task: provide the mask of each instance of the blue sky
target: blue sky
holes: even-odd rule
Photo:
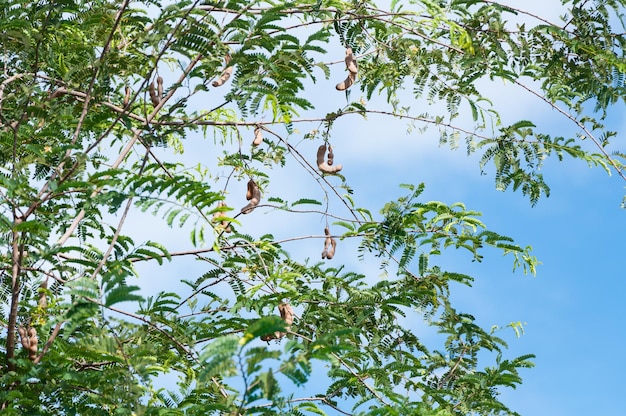
[[[422,199],[465,203],[466,208],[483,212],[482,219],[489,229],[511,237],[522,246],[531,245],[541,263],[535,277],[512,271],[512,259],[494,250],[485,252],[484,262],[476,263],[463,254],[442,257],[441,267],[471,275],[477,279],[472,288],[457,287],[452,292],[458,308],[475,316],[484,327],[518,321],[525,322],[525,334],[517,340],[511,331],[502,333],[510,344],[509,357],[530,353],[536,354],[536,368],[523,371],[524,384],[516,390],[504,391],[504,402],[522,415],[585,416],[595,414],[607,416],[624,414],[622,397],[626,391],[621,375],[626,371],[626,365],[620,353],[626,343],[625,304],[622,300],[626,287],[623,277],[625,258],[621,253],[622,238],[626,235],[625,212],[620,207],[626,183],[616,175],[609,176],[600,168],[591,168],[579,160],[547,160],[542,171],[551,189],[550,197],[541,199],[534,208],[520,192],[495,190],[493,175],[481,175],[477,156],[466,156],[463,145],[456,151],[438,145],[438,135],[435,129],[407,134],[406,122],[389,118],[349,116],[336,121],[331,141],[335,147],[336,161],[344,164],[343,172],[354,189],[357,204],[377,212],[384,203],[404,193],[397,184],[425,182],[427,188]],[[576,134],[576,129],[564,117],[511,85],[485,83],[485,91],[506,121],[528,118],[552,134]],[[267,210],[258,210],[242,219],[242,231],[257,235],[269,230],[279,236],[319,234],[323,228],[321,216],[283,216],[281,229],[277,230],[272,219],[278,215]],[[202,273],[203,264],[177,259],[175,265],[160,270],[151,265],[140,265],[142,285],[149,291],[179,289],[178,279],[164,277],[174,269],[176,277],[193,278]],[[285,174],[274,170],[268,196],[293,195],[292,200],[317,192],[309,175],[302,175],[299,165],[290,160]],[[323,80],[310,91],[317,108],[312,114],[320,116],[346,105],[345,94],[334,91],[334,84],[344,78],[345,71],[341,65],[334,65],[331,80]],[[141,230],[142,238],[159,240],[165,231],[172,251],[190,248],[187,230],[175,231],[157,227],[152,218],[135,213],[134,226]],[[215,156],[212,139],[197,134],[188,136],[185,153],[180,159],[190,164]],[[357,262],[353,243],[341,241],[334,261],[348,264],[360,271],[375,276],[379,274],[378,264]],[[285,246],[294,256],[318,256],[322,243],[314,240],[293,243]],[[298,125],[299,131],[289,140],[312,159],[319,142],[303,142],[298,139],[317,125]],[[534,0],[520,6],[548,17],[558,15],[559,1],[541,2]],[[610,128],[618,131],[616,151],[624,129],[624,106],[610,110]],[[238,196],[244,193],[243,182],[230,191],[226,201],[236,208],[246,203]],[[416,112],[435,110],[414,102]],[[350,99],[357,100],[361,94],[354,88]],[[374,100],[367,108],[377,108],[383,104]]]

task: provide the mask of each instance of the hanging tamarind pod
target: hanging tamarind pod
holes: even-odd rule
[[[125,94],[123,102],[123,106],[125,107],[129,104],[130,98],[131,90],[129,86],[125,86]]]
[[[356,79],[358,71],[358,67],[356,59],[351,48],[347,48],[345,54],[345,58],[344,60],[349,73],[346,79],[336,85],[336,89],[342,91],[352,86]]]
[[[323,173],[332,174],[339,172],[342,168],[342,164],[331,166],[324,160],[327,148],[326,144],[322,144],[318,149],[317,154],[317,163],[319,170],[323,172]],[[334,153],[333,156],[334,158]]]
[[[288,331],[293,323],[293,314],[294,316],[293,310],[290,304],[286,303],[283,303],[278,306],[281,317],[285,322],[287,326]]]
[[[261,199],[261,194],[259,189],[257,185],[253,179],[250,179],[247,186],[246,199],[250,201],[247,205],[242,208],[241,211],[243,214],[247,214],[253,211],[254,209],[259,203]]]
[[[258,127],[257,126],[254,130],[254,139],[252,143],[255,146],[257,146],[261,144],[263,140],[262,130]]]
[[[232,227],[231,227],[229,222],[225,220],[222,220],[220,224],[223,228],[225,232],[230,233],[232,232]],[[217,212],[213,214],[213,219],[215,220],[219,220],[219,218],[227,216],[225,212],[221,211]],[[218,207],[224,207],[227,205],[222,201],[218,202]]]
[[[222,72],[217,80],[213,81],[212,85],[213,87],[217,87],[221,86],[229,79],[232,74],[233,68],[232,66],[229,66],[231,59],[230,55],[226,55],[224,59],[226,63],[226,66]]]
[[[151,82],[149,86],[149,93],[152,104],[156,107],[160,102],[160,100],[158,96],[157,95],[155,86],[154,82]]]
[[[21,326],[17,328],[20,338],[20,342],[23,347],[28,353],[29,358],[32,362],[36,359],[38,350],[37,347],[38,343],[38,339],[37,334],[35,328],[31,327],[27,329]]]
[[[38,343],[38,339],[37,334],[35,328],[31,327],[30,326],[28,330],[29,342],[30,342],[28,350],[29,359],[32,361],[36,360],[38,350],[37,347]]]
[[[288,332],[293,322],[293,318],[294,314],[291,305],[287,303],[282,303],[278,306],[281,318],[286,324],[286,328]],[[279,339],[287,335],[287,332],[276,331],[273,333],[267,334],[260,337],[260,339],[267,342],[274,339]]]
[[[347,48],[345,54],[346,54],[345,59],[346,68],[347,68],[350,73],[356,75],[358,72],[358,67],[356,59],[353,54],[353,52],[351,48]]]
[[[157,96],[159,100],[159,103],[162,99],[163,95],[163,78],[160,76],[158,76],[157,79]]]
[[[25,328],[21,326],[17,328],[19,336],[20,336],[20,341],[23,347],[27,350],[30,348],[30,339]]]
[[[322,253],[322,259],[327,259],[329,260],[333,258],[335,253],[336,245],[336,240],[332,237],[328,228],[327,226],[324,230],[326,236],[324,245],[324,249]]]

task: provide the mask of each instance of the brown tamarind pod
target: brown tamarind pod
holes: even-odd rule
[[[327,253],[326,258],[329,260],[333,258],[335,253],[336,247],[336,241],[335,239],[331,237],[330,240],[331,247],[327,250]]]
[[[330,166],[324,159],[326,152],[327,147],[325,143],[318,148],[317,155],[317,163],[318,167],[321,172],[329,174],[333,174],[339,172],[342,168],[341,164]]]
[[[261,199],[261,194],[257,184],[255,183],[253,179],[250,179],[248,183],[247,188],[246,198],[250,202],[240,210],[243,214],[247,214],[253,211],[254,209],[259,203]]]
[[[253,195],[253,190],[254,186],[251,184],[252,180],[250,180],[247,185],[246,198],[248,201],[252,199]]]
[[[25,328],[20,326],[17,329],[20,337],[20,341],[23,347],[28,350],[30,347],[30,338]]]
[[[252,143],[255,146],[257,146],[261,144],[263,140],[262,131],[259,127],[256,127],[254,130],[254,139]]]
[[[278,306],[281,318],[285,322],[287,327],[287,331],[289,331],[291,326],[293,323],[293,318],[294,314],[291,305],[287,303],[283,303]],[[276,331],[273,333],[267,334],[260,337],[261,340],[268,342],[274,339],[279,339],[287,335],[287,332]]]
[[[225,58],[226,66],[222,72],[217,80],[213,81],[212,86],[214,87],[218,87],[222,85],[229,79],[232,74],[233,68],[232,66],[229,66],[231,59],[230,55],[226,55]]]
[[[287,325],[287,330],[293,323],[293,315],[294,315],[292,307],[287,303],[285,303],[278,306],[281,317],[285,322]]]
[[[324,231],[326,236],[325,242],[324,245],[324,249],[322,253],[322,259],[327,259],[329,260],[333,258],[335,253],[336,245],[336,240],[332,237],[331,236],[328,227],[326,227]]]
[[[163,78],[160,76],[158,76],[157,79],[157,96],[160,102],[163,96]]]
[[[149,93],[152,104],[156,107],[160,102],[160,100],[158,96],[157,95],[155,86],[154,82],[151,82],[149,86]]]
[[[28,349],[29,358],[32,362],[36,359],[38,350],[37,347],[38,343],[38,339],[37,334],[35,328],[31,327],[28,330],[29,339],[30,345]]]
[[[131,90],[129,86],[126,86],[125,89],[125,94],[123,102],[123,106],[125,107],[129,104],[130,98]]]
[[[356,74],[350,73],[349,73],[346,79],[336,85],[336,89],[340,91],[341,91],[345,90],[351,86],[352,86],[356,79]]]
[[[346,54],[345,59],[345,61],[346,67],[351,74],[356,75],[358,72],[358,67],[356,59],[353,54],[353,52],[351,48],[347,48],[345,54]]]
[[[229,222],[225,220],[221,220],[221,226],[222,226],[225,232],[230,233],[232,232],[232,227],[231,227]],[[227,216],[225,212],[221,211],[220,211],[213,214],[213,219],[218,221],[220,217],[225,217]],[[218,207],[224,207],[227,205],[222,201],[218,202]]]

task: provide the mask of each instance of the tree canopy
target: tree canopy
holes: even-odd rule
[[[555,21],[493,0],[296,1],[155,1],[67,0],[28,2],[7,0],[1,5],[0,146],[0,229],[5,243],[0,253],[0,359],[0,405],[4,414],[183,414],[514,415],[499,394],[522,383],[522,369],[533,367],[533,355],[508,356],[507,339],[524,331],[519,321],[482,328],[469,311],[459,310],[449,296],[457,285],[471,285],[475,277],[445,266],[451,252],[464,252],[467,262],[505,253],[515,268],[534,275],[538,261],[529,247],[486,227],[475,208],[424,199],[424,183],[400,184],[397,199],[372,205],[354,190],[347,160],[360,141],[385,146],[377,137],[342,137],[334,133],[338,123],[405,123],[412,139],[435,136],[438,143],[479,155],[480,170],[494,178],[496,189],[520,191],[532,206],[550,193],[549,180],[540,173],[544,159],[572,157],[624,177],[623,155],[610,146],[616,133],[605,128],[607,110],[626,96],[622,0],[564,1],[565,14]],[[575,135],[554,135],[537,120],[504,120],[484,87],[495,80],[514,86],[572,124]],[[173,232],[153,239],[146,237],[155,221],[167,224]],[[188,236],[183,249],[174,248],[173,233],[182,229]],[[139,225],[127,219],[140,212],[153,216]],[[158,265],[156,275],[141,276],[144,264]],[[138,276],[152,280],[151,290],[137,283]],[[188,259],[197,264],[192,273],[185,269]]]

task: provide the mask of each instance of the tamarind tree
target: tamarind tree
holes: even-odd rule
[[[444,265],[451,249],[467,252],[471,261],[499,252],[509,255],[513,265],[533,274],[537,261],[528,247],[485,227],[476,211],[423,198],[424,184],[403,184],[397,199],[372,206],[351,187],[350,165],[361,142],[384,141],[362,134],[355,138],[337,134],[339,123],[366,124],[368,116],[384,116],[387,123],[410,123],[413,138],[425,139],[424,127],[437,132],[441,144],[465,142],[468,153],[479,153],[481,169],[494,176],[496,188],[519,190],[534,204],[550,190],[539,170],[546,157],[574,157],[622,175],[622,155],[606,150],[613,135],[603,124],[607,108],[625,96],[624,37],[614,30],[622,0],[569,1],[561,19],[552,20],[491,0],[395,0],[378,4],[370,0],[229,1],[152,1],[8,0],[1,3],[0,146],[1,251],[0,300],[1,343],[0,402],[3,414],[247,414],[492,415],[517,414],[500,400],[500,391],[522,383],[520,369],[532,367],[532,354],[508,357],[502,327],[482,328],[468,311],[459,310],[449,298],[456,285],[470,285],[474,278]],[[502,80],[539,101],[577,127],[574,136],[553,136],[524,119],[505,124],[482,88],[488,80]]]

